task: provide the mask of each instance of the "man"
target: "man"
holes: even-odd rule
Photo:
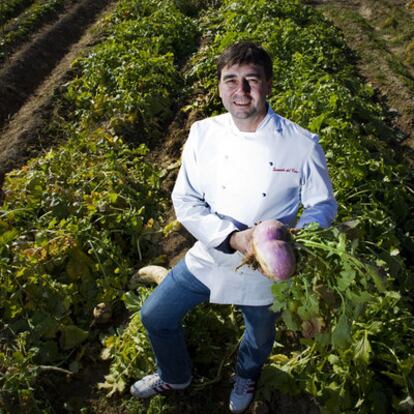
[[[323,152],[317,141],[319,137],[274,113],[266,101],[272,87],[272,62],[265,50],[252,42],[241,42],[226,49],[218,61],[219,95],[228,113],[194,123],[183,151],[182,163],[172,195],[177,218],[198,241],[145,302],[141,311],[142,321],[147,330],[156,358],[158,372],[137,381],[131,388],[131,393],[138,398],[145,398],[170,389],[184,389],[191,384],[191,362],[187,352],[181,325],[182,318],[192,308],[202,302],[233,304],[242,312],[245,323],[245,333],[238,351],[235,382],[230,398],[229,408],[232,413],[242,413],[251,402],[261,370],[271,351],[274,342],[276,314],[269,309],[272,303],[271,282],[258,271],[245,266],[237,269],[245,255],[252,255],[252,233],[255,223],[268,219],[277,219],[289,226],[301,227],[314,221],[325,227],[330,225],[336,213],[336,206]],[[300,205],[304,212],[296,224],[296,217]]]

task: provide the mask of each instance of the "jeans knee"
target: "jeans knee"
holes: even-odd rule
[[[143,305],[140,312],[141,320],[142,323],[145,328],[150,331],[156,329],[156,324],[157,326],[156,320],[157,316],[153,309],[148,303],[148,301],[145,301]]]
[[[152,301],[148,299],[142,306],[140,314],[142,323],[145,328],[148,332],[157,333],[165,332],[169,331],[173,331],[179,328],[180,326],[181,319],[173,312],[163,308]]]

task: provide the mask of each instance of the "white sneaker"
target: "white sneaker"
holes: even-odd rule
[[[241,413],[245,411],[249,405],[253,398],[255,391],[256,382],[250,379],[243,378],[236,375],[235,378],[235,382],[230,396],[229,405],[229,410],[233,413]]]
[[[131,386],[130,391],[133,396],[137,398],[147,398],[157,394],[172,390],[181,390],[186,388],[190,385],[192,378],[187,383],[181,384],[174,384],[168,383],[162,380],[157,373],[153,373],[155,374],[148,375],[141,379],[136,382]]]

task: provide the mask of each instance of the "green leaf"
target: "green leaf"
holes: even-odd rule
[[[286,303],[279,302],[279,301],[275,299],[271,307],[271,310],[276,313],[279,312],[285,308],[286,304]]]
[[[381,274],[379,269],[375,266],[370,264],[366,264],[365,267],[369,276],[370,276],[379,292],[383,292],[386,290],[387,286],[387,281],[385,277]]]
[[[307,296],[306,301],[303,305],[298,307],[297,312],[299,316],[300,316],[302,320],[310,320],[310,319],[319,315],[319,304],[317,300],[314,296]]]
[[[57,321],[50,315],[43,312],[35,312],[30,320],[31,324],[34,328],[34,332],[41,337],[46,338],[53,338],[59,329],[59,325]]]
[[[358,294],[351,291],[347,291],[346,294],[347,298],[355,305],[363,305],[367,303],[371,302],[376,298],[368,292],[366,291],[362,291],[358,292]]]
[[[346,250],[346,235],[344,233],[340,233],[339,235],[337,247],[337,250],[341,252],[345,252]]]
[[[108,194],[108,199],[109,199],[111,203],[115,203],[116,202],[118,198],[118,194],[112,192]]]
[[[338,322],[335,327],[332,333],[332,343],[334,348],[341,349],[345,348],[349,345],[351,341],[350,328],[348,320],[344,312],[339,318]]]
[[[387,371],[381,371],[381,374],[385,375],[389,378],[392,379],[393,382],[399,386],[404,387],[405,385],[405,380],[403,375],[397,374],[393,372]]]
[[[285,281],[281,282],[275,283],[272,286],[272,292],[275,297],[281,301],[284,301],[286,297],[286,293],[289,291],[290,285],[289,281]]]
[[[87,339],[89,334],[88,331],[83,330],[75,325],[69,325],[67,326],[62,326],[61,331],[62,335],[60,339],[60,345],[63,350],[68,350],[73,348],[79,345]]]
[[[338,288],[342,291],[346,291],[352,283],[354,280],[356,276],[356,272],[351,267],[344,265],[344,271],[343,269],[340,273],[339,279],[338,277],[337,282]]]
[[[356,343],[354,347],[354,359],[361,362],[365,364],[368,364],[370,360],[370,355],[372,351],[372,349],[370,343],[368,339],[368,332],[364,329],[364,333],[361,339],[357,342]]]
[[[284,310],[282,314],[282,319],[288,328],[289,329],[293,331],[300,330],[300,322],[296,320],[296,319],[293,313],[292,313],[287,310]]]
[[[263,399],[270,401],[272,395],[272,391],[275,389],[279,390],[284,393],[291,395],[297,394],[301,391],[293,376],[291,374],[272,365],[264,367],[262,371],[260,379],[258,386],[258,395]]]
[[[324,113],[323,113],[318,116],[312,119],[312,120],[309,124],[309,130],[315,132],[319,132],[322,124],[325,119],[327,115]]]
[[[122,298],[123,301],[128,310],[129,311],[134,313],[140,311],[142,305],[142,301],[139,296],[134,293],[130,291],[124,294]]]
[[[65,269],[68,276],[69,280],[74,281],[82,278],[86,278],[90,277],[90,266],[92,261],[89,256],[84,253],[80,248],[76,247],[71,250],[68,262]]]
[[[331,341],[331,335],[328,333],[317,333],[315,336],[315,342],[322,347],[326,347],[326,346],[330,345]]]
[[[6,245],[15,239],[18,234],[17,230],[13,229],[12,230],[6,231],[2,234],[0,236],[0,246],[4,244],[5,245]]]

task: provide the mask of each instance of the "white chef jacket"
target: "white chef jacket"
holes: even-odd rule
[[[253,226],[257,222],[269,219],[277,219],[289,226],[301,227],[310,222],[317,222],[323,227],[330,226],[336,214],[336,205],[323,151],[318,142],[318,136],[302,128],[296,124],[278,115],[270,108],[255,132],[243,132],[238,129],[229,113],[198,121],[193,124],[182,154],[182,164],[172,194],[172,199],[178,221],[198,240],[185,256],[186,265],[195,276],[210,289],[210,302],[215,303],[258,306],[271,304],[273,300],[271,289],[272,282],[259,272],[245,265],[236,270],[244,256],[239,252],[228,254],[216,249],[231,232]],[[302,204],[303,212],[297,224],[296,219],[298,210]]]

